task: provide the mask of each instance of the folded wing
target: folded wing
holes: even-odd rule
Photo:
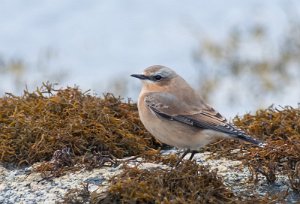
[[[201,104],[201,106],[194,104],[187,104],[173,95],[166,93],[150,93],[145,98],[145,102],[152,112],[158,116],[165,119],[182,123],[191,126],[203,129],[208,129],[224,133],[236,138],[255,144],[259,146],[263,146],[263,143],[253,138],[248,135],[243,131],[231,124],[219,113],[209,106],[205,104]]]

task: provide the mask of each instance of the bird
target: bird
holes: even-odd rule
[[[195,154],[203,147],[219,138],[236,138],[253,144],[258,146],[263,147],[264,143],[250,136],[242,130],[232,124],[211,106],[204,102],[199,93],[194,89],[180,76],[173,69],[160,65],[154,65],[145,69],[142,74],[132,74],[131,76],[142,80],[142,86],[137,103],[139,116],[141,121],[145,127],[156,139],[162,143],[185,150],[176,165],[177,166],[188,153],[191,153],[189,160],[192,160]]]

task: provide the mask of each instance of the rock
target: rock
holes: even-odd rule
[[[122,165],[115,167],[103,167],[99,169],[94,169],[90,171],[83,169],[73,172],[69,172],[65,175],[51,180],[43,180],[41,174],[32,171],[39,163],[33,164],[33,166],[21,169],[7,169],[0,165],[0,177],[1,181],[0,186],[0,204],[29,203],[48,203],[50,204],[62,201],[66,193],[73,189],[79,188],[82,189],[83,185],[81,184],[88,184],[88,191],[91,193],[96,192],[105,195],[109,187],[109,183],[108,180],[113,176],[117,175],[122,172]],[[267,183],[266,179],[261,176],[259,178],[259,183],[255,185],[248,182],[250,175],[248,168],[241,166],[241,161],[234,161],[223,158],[213,160],[209,159],[212,153],[206,152],[194,155],[197,162],[213,170],[217,170],[218,175],[223,178],[225,184],[235,193],[252,192],[260,195],[264,195],[267,193],[271,193],[275,194],[283,191],[289,188],[287,183],[288,178],[283,176],[279,176],[275,184],[271,185]],[[166,169],[171,167],[165,165],[145,162],[142,158],[131,159],[128,165],[131,166],[136,166],[142,169],[162,168]],[[291,202],[299,200],[299,198],[292,195],[289,199]],[[169,151],[164,151],[164,155],[175,153],[174,149]],[[189,158],[188,154],[185,158]]]
[[[61,201],[68,190],[81,187],[83,183],[89,183],[89,190],[93,191],[99,188],[102,184],[104,189],[108,184],[107,179],[121,172],[121,170],[112,171],[110,167],[104,167],[100,169],[93,169],[92,171],[82,170],[75,172],[71,173],[71,172],[63,176],[49,180],[43,180],[40,173],[33,172],[28,175],[28,169],[19,169],[11,170],[7,169],[0,165],[0,177],[2,181],[0,185],[0,203],[6,204],[15,203],[44,203],[46,202],[50,204],[59,201]]]

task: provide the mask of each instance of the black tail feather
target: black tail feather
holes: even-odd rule
[[[240,134],[236,135],[231,135],[241,140],[254,144],[260,147],[264,147],[265,145],[265,143],[256,139],[253,138],[245,134]]]

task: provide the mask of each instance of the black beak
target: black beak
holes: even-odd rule
[[[133,74],[130,76],[143,80],[149,79],[149,77],[142,74]]]

